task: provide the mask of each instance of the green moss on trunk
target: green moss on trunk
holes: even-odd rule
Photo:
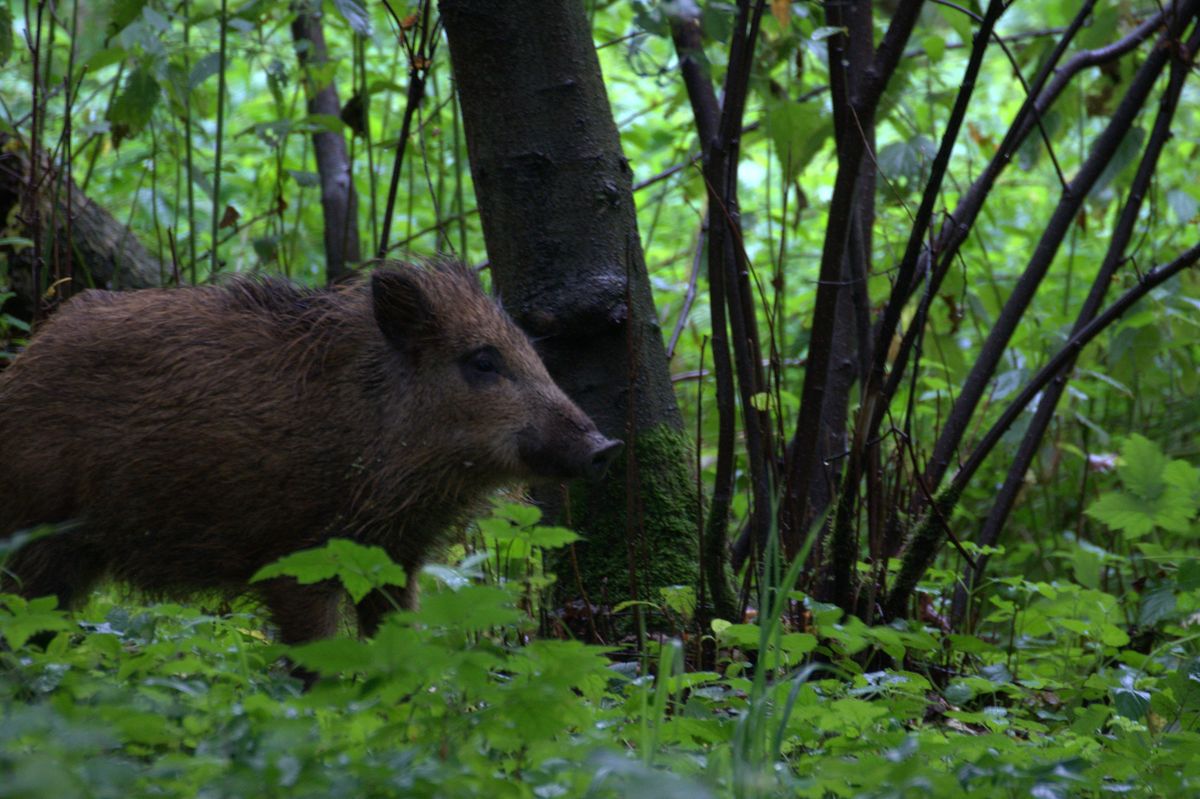
[[[698,588],[697,491],[692,465],[691,445],[687,437],[665,424],[640,433],[632,444],[634,459],[627,453],[615,463],[604,480],[593,484],[578,482],[571,487],[569,519],[563,520],[587,539],[574,546],[580,581],[569,551],[559,556],[555,565],[561,598],[578,597],[580,582],[590,603],[613,605],[632,598],[660,602],[659,588],[681,584]],[[589,509],[583,518],[575,509]]]

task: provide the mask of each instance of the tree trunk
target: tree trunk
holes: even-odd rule
[[[43,231],[30,230],[19,214],[16,219],[18,235],[28,238],[44,236],[42,250],[48,263],[35,266],[32,261],[34,249],[5,246],[0,250],[6,258],[9,284],[15,295],[4,306],[5,311],[27,321],[33,318],[36,304],[43,301],[44,292],[53,282],[58,285],[51,300],[68,296],[88,287],[130,289],[157,286],[169,278],[169,268],[147,251],[131,230],[85,196],[72,180],[62,175],[43,154],[40,160],[36,204]],[[0,219],[7,219],[15,207],[31,208],[28,197],[31,157],[25,143],[8,136],[0,136]],[[67,282],[58,283],[62,278],[73,278]]]
[[[357,197],[352,178],[345,140],[341,132],[323,130],[312,135],[319,173],[324,221],[324,244],[326,255],[326,279],[330,284],[348,274],[350,264],[361,260],[359,235],[357,223]],[[319,15],[308,13],[300,7],[292,26],[298,61],[302,67],[323,65],[329,61]],[[339,118],[341,110],[336,86],[331,82],[323,86],[311,86],[308,102],[308,113]]]
[[[629,164],[623,155],[582,2],[440,0],[462,109],[469,155],[494,282],[510,313],[536,341],[552,375],[607,435],[626,440],[626,454],[600,485],[572,485],[569,495],[539,496],[554,515],[578,529],[588,540],[576,549],[581,581],[576,583],[570,561],[559,565],[560,584],[573,595],[579,585],[593,604],[636,597],[658,601],[657,587],[696,582],[697,504],[689,444],[669,379],[668,366],[637,231]]]

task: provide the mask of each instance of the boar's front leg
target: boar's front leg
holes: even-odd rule
[[[278,628],[280,642],[291,645],[300,644],[333,636],[337,632],[341,605],[345,592],[333,581],[303,586],[291,578],[278,578],[266,582],[259,590],[262,599],[270,612],[272,619]],[[305,691],[311,688],[318,678],[316,673],[292,663],[291,674],[302,682]]]
[[[303,585],[289,577],[268,580],[260,590],[262,598],[270,612],[272,619],[279,629],[279,636],[282,643],[293,645],[330,637],[337,633],[340,605],[345,592],[333,581]]]
[[[395,610],[416,610],[418,596],[417,587],[417,569],[409,568],[406,587],[377,589],[371,592],[355,606],[361,635],[370,637],[375,634],[384,616]]]

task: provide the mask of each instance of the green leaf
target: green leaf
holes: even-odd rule
[[[815,635],[808,633],[787,633],[781,636],[780,646],[794,661],[816,649],[819,640]]]
[[[716,630],[721,646],[730,646],[744,649],[757,650],[760,644],[761,632],[759,625],[740,623],[723,626],[720,630]],[[714,631],[717,625],[714,620]]]
[[[1173,615],[1176,608],[1176,599],[1172,585],[1167,585],[1158,588],[1143,596],[1138,617],[1138,625],[1144,627],[1152,627],[1160,621]]]
[[[507,520],[517,527],[529,527],[540,521],[542,514],[540,509],[533,505],[522,503],[511,502],[498,505],[493,511],[493,516],[499,518]]]
[[[193,90],[220,70],[220,53],[214,52],[205,55],[193,64],[188,79],[188,89]]]
[[[1155,443],[1138,434],[1132,434],[1126,441],[1121,451],[1122,464],[1117,471],[1126,488],[1143,499],[1154,500],[1161,494],[1165,484],[1162,478],[1168,460]]]
[[[1133,720],[1139,720],[1145,716],[1150,704],[1150,692],[1125,688],[1119,688],[1112,691],[1114,704],[1120,716]]]
[[[340,15],[347,21],[354,33],[360,36],[370,36],[371,30],[370,17],[362,5],[355,0],[333,0],[333,5]]]
[[[1088,196],[1094,198],[1100,195],[1109,185],[1116,178],[1137,159],[1141,151],[1146,135],[1144,128],[1138,127],[1133,127],[1124,136],[1112,158],[1107,164]]]
[[[326,675],[363,670],[368,666],[372,659],[372,654],[367,641],[340,637],[317,641],[292,647],[289,652],[289,657],[296,663],[308,669]]]
[[[1179,224],[1185,225],[1192,222],[1200,211],[1200,205],[1194,197],[1186,191],[1181,189],[1174,189],[1167,192],[1166,199]]]
[[[1085,512],[1115,530],[1122,531],[1128,539],[1138,538],[1147,534],[1154,528],[1154,517],[1147,511],[1145,502],[1138,498],[1122,492],[1116,491],[1104,494],[1087,508]]]
[[[287,173],[299,186],[307,188],[315,187],[320,185],[320,178],[317,173],[297,170],[288,169]]]
[[[426,624],[454,629],[461,632],[475,633],[519,622],[523,617],[522,613],[514,607],[514,601],[511,595],[502,589],[488,586],[469,586],[459,591],[444,591],[422,598],[422,606],[418,616],[419,620]]]
[[[798,103],[787,100],[770,99],[765,102],[766,132],[774,146],[777,157],[787,170],[788,179],[793,180],[802,172],[832,137],[832,124],[822,114],[817,103]]]
[[[566,528],[554,526],[539,526],[531,527],[528,533],[528,540],[531,545],[548,549],[554,549],[563,547],[577,541],[583,540],[583,537],[573,531]]]
[[[115,35],[141,16],[143,8],[147,5],[147,0],[114,0],[111,6],[108,28],[110,37]]]
[[[1121,10],[1118,4],[1100,4],[1092,13],[1091,18],[1078,35],[1078,47],[1082,49],[1093,49],[1108,45],[1117,37],[1117,31],[1121,16]]]
[[[57,600],[54,596],[41,597],[26,601],[20,597],[8,596],[0,607],[0,636],[12,650],[19,650],[35,633],[47,631],[64,631],[73,629],[75,625],[64,612],[56,609]]]
[[[345,132],[346,127],[343,121],[337,116],[326,114],[311,114],[306,117],[304,121],[309,130],[315,133],[324,132],[328,132],[341,134]]]
[[[952,29],[958,34],[960,41],[963,45],[968,45],[972,42],[974,29],[971,18],[959,8],[938,6],[937,11]]]
[[[822,41],[836,35],[845,33],[848,30],[844,27],[838,26],[822,26],[815,29],[811,36],[813,42]]]
[[[122,140],[138,134],[148,124],[161,93],[159,85],[147,67],[143,65],[129,75],[122,89],[109,108],[107,118],[112,125],[114,143],[118,144]]]
[[[334,538],[322,547],[296,552],[260,569],[250,580],[254,582],[282,576],[291,576],[302,584],[310,584],[336,578],[340,580],[353,600],[357,603],[373,589],[385,586],[405,586],[407,578],[404,568],[393,562],[382,548],[375,546],[364,546],[346,539]]]
[[[946,44],[944,38],[936,34],[931,34],[924,37],[921,41],[922,46],[927,56],[932,64],[940,62],[944,54]]]
[[[690,620],[695,612],[697,600],[695,590],[689,585],[676,585],[659,588],[659,592],[665,606],[673,612],[686,620]]]
[[[1122,450],[1121,464],[1117,471],[1129,493],[1117,491],[1105,493],[1085,511],[1114,529],[1125,531],[1127,539],[1140,537],[1156,527],[1175,533],[1191,535],[1193,529],[1192,520],[1200,509],[1200,470],[1183,461],[1168,461],[1157,445],[1136,434],[1130,436]]]

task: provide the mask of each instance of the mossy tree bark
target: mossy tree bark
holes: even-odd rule
[[[494,282],[509,312],[535,339],[552,375],[607,435],[626,440],[626,454],[600,485],[573,485],[569,495],[540,496],[554,514],[588,538],[576,551],[580,583],[569,560],[558,567],[563,592],[575,595],[580,584],[592,604],[638,598],[657,601],[659,587],[697,582],[697,498],[690,448],[670,382],[667,361],[637,231],[629,165],[622,152],[583,3],[530,0],[498,4],[491,0],[440,0],[461,105],[471,165]]]

